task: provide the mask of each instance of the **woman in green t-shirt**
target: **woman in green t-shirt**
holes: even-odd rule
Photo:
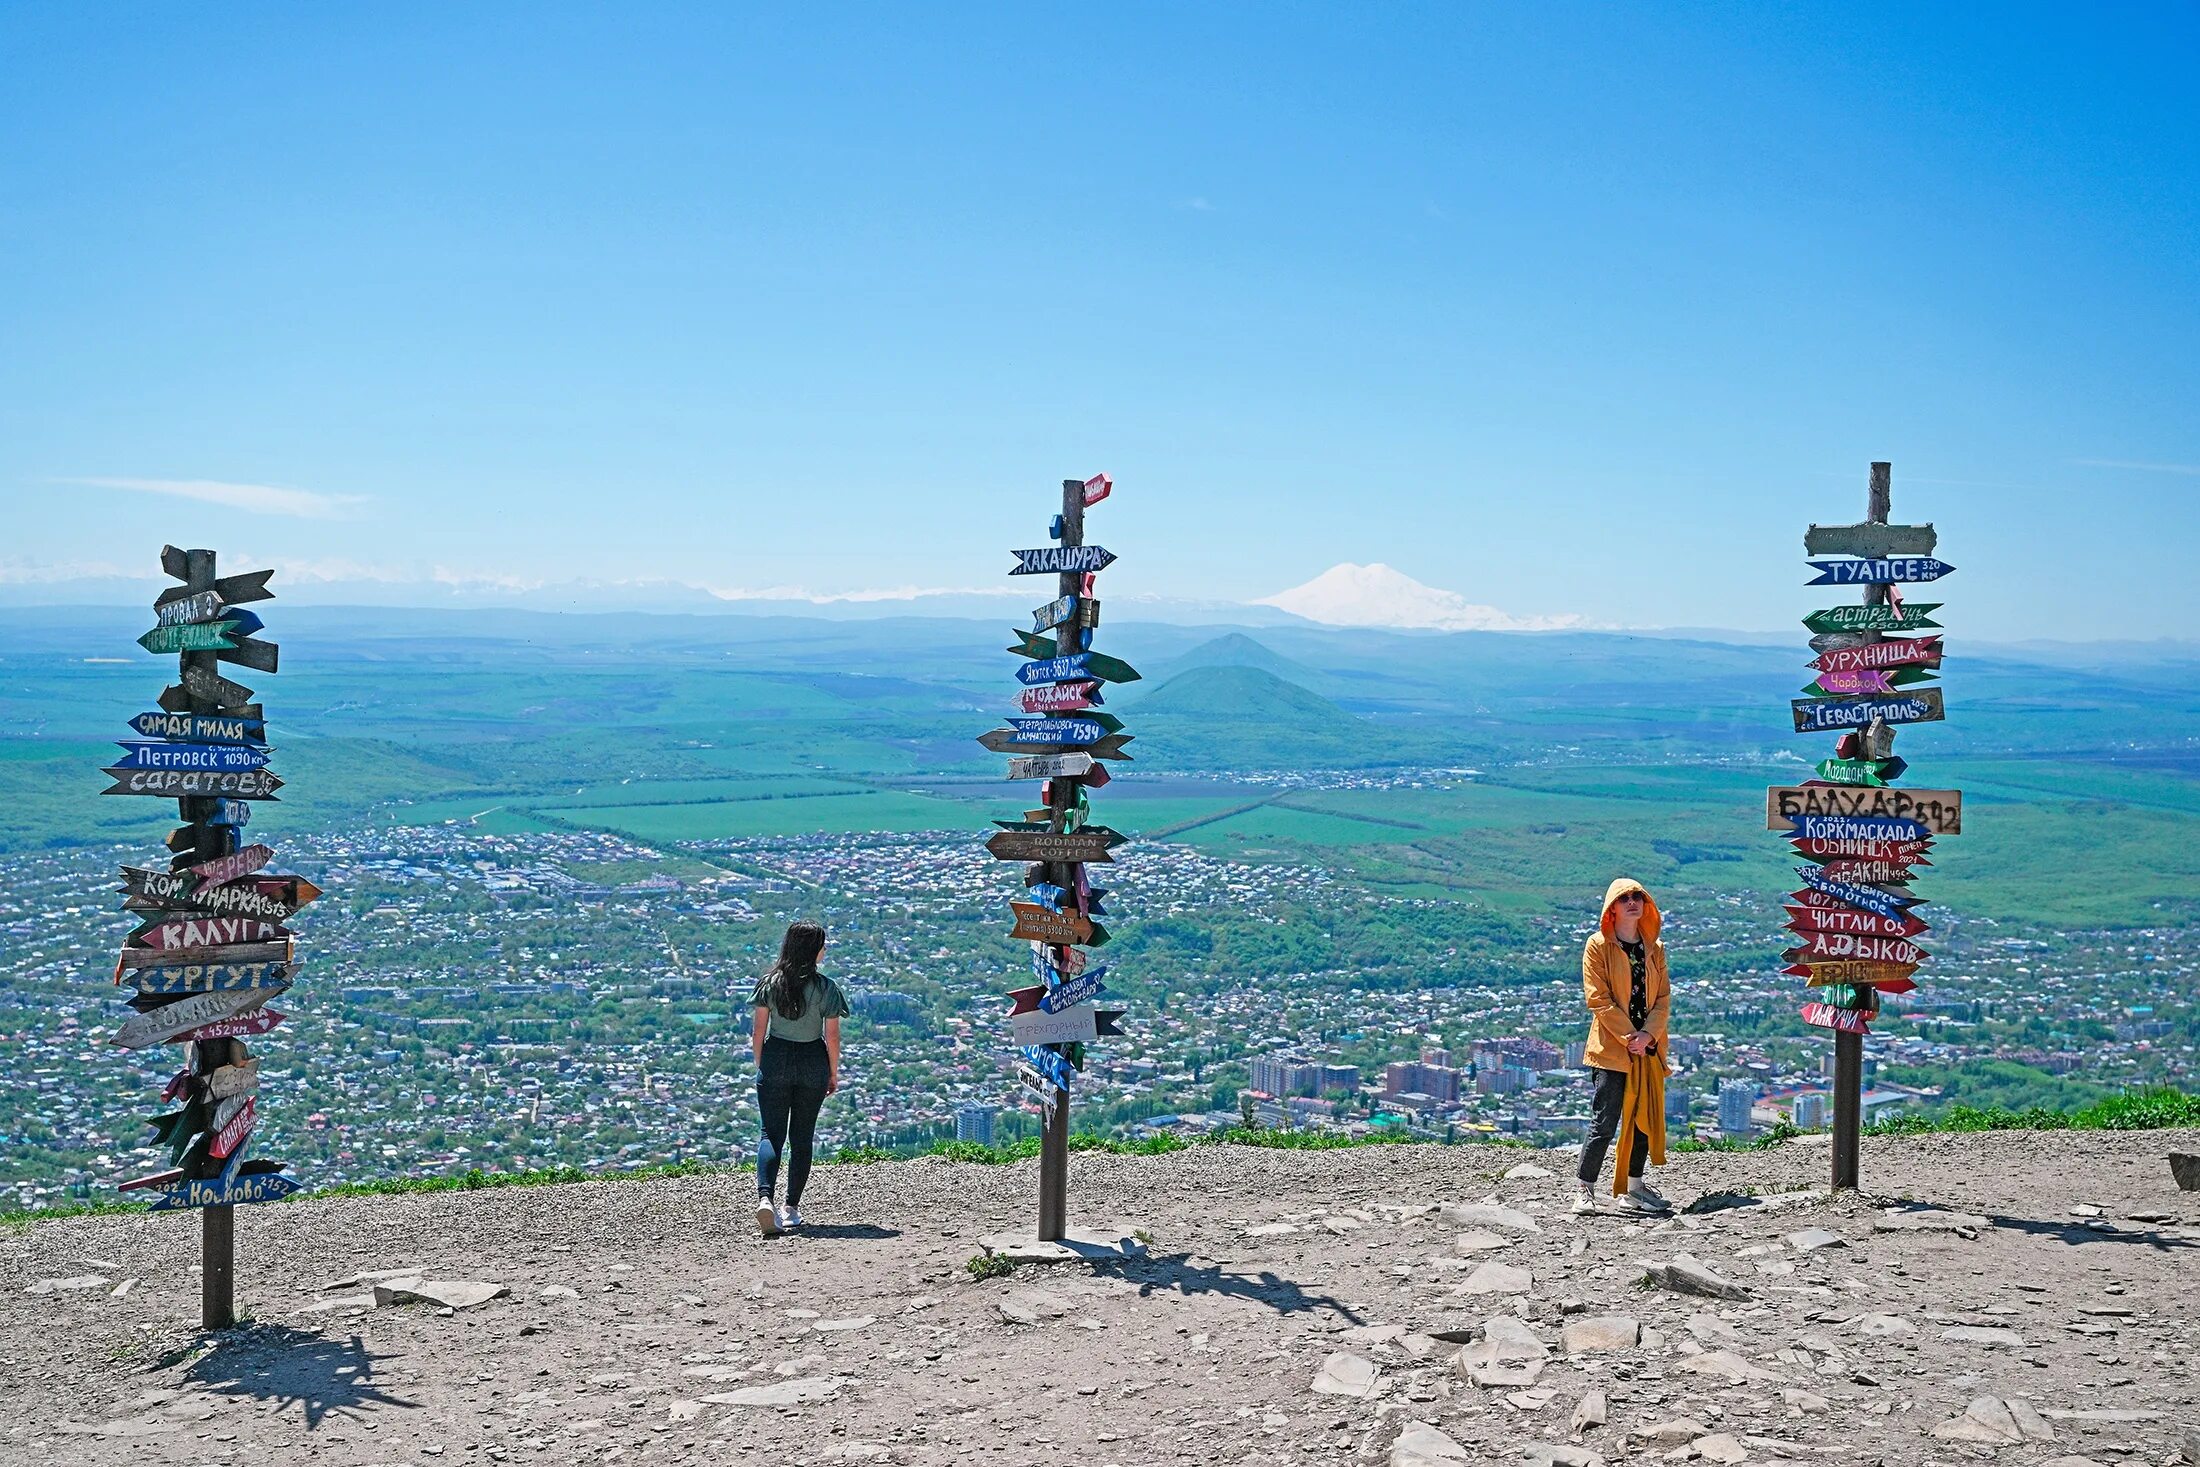
[[[787,928],[777,962],[755,985],[752,1047],[758,1066],[758,1098],[763,1130],[757,1153],[758,1227],[767,1238],[803,1224],[798,1205],[810,1172],[816,1121],[825,1098],[839,1088],[840,1020],[850,1009],[838,985],[816,970],[826,937],[822,925],[798,921]],[[775,1210],[772,1198],[783,1153],[789,1160],[784,1208]]]

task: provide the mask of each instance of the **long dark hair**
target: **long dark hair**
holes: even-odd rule
[[[799,921],[789,925],[784,936],[779,956],[769,973],[769,997],[772,1010],[788,1020],[801,1019],[806,1007],[806,989],[817,976],[817,961],[826,940],[826,931],[819,923]]]

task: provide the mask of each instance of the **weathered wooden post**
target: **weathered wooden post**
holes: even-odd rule
[[[242,1039],[271,1030],[283,1016],[262,1006],[289,987],[297,969],[291,933],[280,923],[320,894],[311,882],[262,872],[273,853],[265,844],[239,848],[237,831],[250,820],[251,801],[274,799],[283,782],[268,770],[264,718],[250,691],[220,674],[223,661],[274,673],[279,648],[254,636],[262,622],[242,604],[269,598],[267,571],[218,578],[213,551],[162,549],[162,569],[185,584],[163,592],[154,603],[158,625],[138,640],[147,651],[179,654],[179,682],[162,692],[158,709],[134,716],[123,760],[104,771],[116,781],[105,793],[176,798],[183,823],[167,840],[173,856],[168,871],[124,867],[125,908],[143,916],[118,959],[114,981],[131,986],[134,1015],[110,1040],[130,1050],[181,1041],[187,1061],[162,1094],[181,1108],[151,1120],[157,1141],[169,1146],[173,1169],[120,1184],[123,1191],[151,1189],[153,1210],[202,1208],[202,1326],[220,1330],[234,1324],[234,1204],[280,1198],[297,1189],[278,1163],[243,1158],[257,1115],[258,1070]]]
[[[1879,1009],[1878,994],[1909,992],[1926,953],[1911,940],[1927,930],[1909,883],[1938,836],[1961,834],[1961,791],[1893,788],[1908,766],[1891,752],[1897,724],[1941,721],[1945,711],[1935,679],[1943,657],[1940,636],[1887,638],[1939,626],[1929,615],[1940,603],[1901,604],[1898,586],[1935,581],[1955,568],[1931,557],[1938,540],[1932,525],[1891,525],[1891,464],[1874,462],[1863,523],[1808,527],[1805,554],[1855,557],[1808,562],[1818,574],[1809,585],[1862,585],[1864,602],[1807,614],[1817,677],[1792,704],[1795,730],[1839,732],[1835,756],[1817,764],[1818,779],[1767,791],[1767,827],[1785,833],[1807,863],[1786,911],[1798,944],[1783,954],[1787,969],[1824,993],[1800,1010],[1806,1023],[1834,1031],[1832,1184],[1849,1190],[1859,1186],[1863,1037]]]
[[[1058,573],[1057,599],[1034,612],[1032,631],[1017,630],[1011,652],[1031,660],[1018,669],[1023,717],[979,737],[985,748],[1010,755],[1009,779],[1043,779],[1043,804],[1017,821],[1001,821],[987,848],[996,859],[1026,861],[1026,899],[1010,903],[1017,921],[1012,936],[1031,940],[1036,985],[1012,991],[1011,1027],[1024,1059],[1018,1077],[1043,1103],[1038,1239],[1058,1243],[1067,1232],[1067,1170],[1072,1076],[1082,1068],[1085,1042],[1115,1032],[1120,1011],[1100,1011],[1089,1002],[1104,992],[1104,968],[1088,968],[1085,949],[1103,945],[1110,935],[1097,921],[1106,892],[1091,886],[1086,863],[1112,861],[1111,850],[1123,840],[1117,832],[1088,824],[1088,791],[1109,782],[1105,759],[1128,759],[1119,720],[1099,712],[1102,683],[1135,681],[1139,674],[1125,663],[1089,650],[1101,607],[1091,594],[1096,574],[1116,558],[1104,548],[1083,543],[1083,510],[1110,494],[1113,483],[1103,474],[1090,480],[1063,480],[1061,514],[1052,526],[1057,545],[1019,552],[1014,574]]]

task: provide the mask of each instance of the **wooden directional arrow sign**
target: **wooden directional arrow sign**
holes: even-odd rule
[[[1918,639],[1894,639],[1864,643],[1848,648],[1822,651],[1812,664],[1823,672],[1836,672],[1913,667],[1931,668],[1940,666],[1944,650],[1942,637],[1936,636]]]
[[[1930,556],[1937,547],[1937,533],[1932,525],[1899,525],[1876,523],[1829,526],[1812,525],[1807,529],[1804,544],[1806,556],[1830,555],[1870,557],[1909,556]]]
[[[197,593],[187,593],[179,599],[156,605],[157,623],[163,627],[212,621],[221,616],[225,604],[217,591],[209,590]]]
[[[1010,573],[1018,575],[1051,573],[1080,574],[1100,571],[1114,562],[1117,556],[1099,545],[1077,545],[1073,546],[1055,546],[1012,551],[1019,563]]]
[[[1906,762],[1897,756],[1883,760],[1831,758],[1819,762],[1815,769],[1819,777],[1827,782],[1865,786],[1885,786],[1889,780],[1900,778],[1907,767]]]
[[[1813,963],[1829,960],[1845,960],[1902,964],[1920,964],[1930,958],[1930,954],[1905,938],[1816,930],[1800,936],[1805,940],[1783,954],[1783,960],[1790,963]]]
[[[1105,965],[1087,970],[1074,978],[1064,979],[1051,988],[1043,984],[1012,990],[1008,995],[1012,1002],[1012,1014],[1031,1012],[1058,1013],[1065,1009],[1094,999],[1107,991],[1103,979],[1108,970]]]
[[[214,808],[203,816],[204,823],[218,826],[241,827],[250,822],[250,805],[242,800],[232,799],[220,799],[213,802]]]
[[[1793,837],[1806,840],[1905,841],[1922,839],[1931,834],[1930,828],[1917,820],[1889,817],[1857,817],[1829,814],[1802,814],[1795,817],[1791,833]]]
[[[290,933],[278,925],[250,917],[217,915],[208,917],[153,921],[133,931],[126,940],[134,946],[159,950],[212,948],[242,943],[255,943],[290,937]]]
[[[115,767],[132,770],[155,770],[174,769],[224,772],[256,770],[266,766],[270,753],[263,747],[240,745],[210,745],[182,742],[154,741],[150,742],[121,742],[125,754]]]
[[[1096,1039],[1098,1035],[1095,1010],[1090,1005],[1077,1005],[1054,1014],[1037,1011],[1012,1015],[1010,1023],[1016,1042],[1021,1045],[1085,1042]]]
[[[142,994],[188,994],[245,989],[289,986],[299,965],[286,962],[259,962],[246,964],[201,964],[132,968],[125,971],[120,980]]]
[[[216,964],[244,964],[262,962],[291,962],[294,948],[289,939],[170,949],[125,947],[118,956],[117,973],[118,981],[123,969],[143,967],[165,967]]]
[[[1930,839],[1906,840],[1872,839],[1814,839],[1791,837],[1791,844],[1798,854],[1821,863],[1833,860],[1864,860],[1902,864],[1931,865],[1925,854],[1932,848]]]
[[[132,730],[147,738],[221,744],[264,744],[264,722],[256,716],[249,718],[176,712],[146,712],[133,717],[128,724]]]
[[[217,649],[216,656],[219,661],[267,673],[277,673],[279,665],[279,644],[252,637],[240,637],[233,646]]]
[[[1875,887],[1828,878],[1814,867],[1804,867],[1797,870],[1807,889],[1855,907],[1891,918],[1901,917],[1916,902],[1914,898],[1901,897]]]
[[[102,794],[136,795],[169,798],[215,797],[246,800],[279,798],[275,793],[284,783],[279,777],[263,770],[235,770],[171,769],[149,770],[116,766],[101,770],[117,782]]]
[[[1813,632],[1828,633],[1875,631],[1903,631],[1938,628],[1940,624],[1930,618],[1930,613],[1939,609],[1942,603],[1909,603],[1899,608],[1888,604],[1875,604],[1840,606],[1811,612],[1802,619],[1805,627]]]
[[[1014,738],[1025,741],[1081,745],[1097,743],[1110,734],[1121,733],[1123,722],[1113,715],[1095,712],[1063,717],[1038,717],[1012,718],[1008,720]]]
[[[180,680],[187,694],[211,702],[219,709],[230,709],[250,702],[253,695],[252,690],[195,664],[184,667]]]
[[[1107,827],[1091,827],[1074,833],[1056,834],[1044,832],[1000,831],[987,841],[987,848],[997,859],[1070,863],[1093,862],[1112,862],[1111,850],[1125,838]]]
[[[1930,582],[1954,571],[1957,567],[1928,556],[1890,556],[1850,560],[1812,560],[1808,562],[1817,575],[1807,583],[1811,586],[1901,584]]]
[[[1861,1035],[1869,1034],[1867,1015],[1861,1012],[1842,1009],[1826,1003],[1813,1001],[1803,1004],[1799,1011],[1804,1022],[1813,1026]]]
[[[1797,699],[1791,701],[1795,732],[1811,732],[1863,728],[1878,717],[1891,725],[1939,721],[1945,718],[1941,691],[1937,688],[1924,688],[1901,696],[1852,699]]]
[[[259,1086],[259,1062],[255,1059],[248,1059],[240,1064],[224,1065],[210,1072],[205,1078],[206,1095],[216,1100],[225,1100],[256,1093]]]
[[[194,878],[201,888],[219,885],[260,871],[274,856],[272,848],[264,844],[253,844],[226,855],[181,868],[169,874]]]
[[[109,1042],[113,1045],[129,1049],[146,1048],[249,1012],[284,990],[278,987],[197,994],[140,1014],[123,1024]]]
[[[1070,753],[1013,757],[1009,762],[1006,777],[1011,780],[1082,776],[1094,768],[1094,760],[1088,753]]]
[[[1843,932],[1863,935],[1902,938],[1912,938],[1928,930],[1928,924],[1913,916],[1893,918],[1845,907],[1822,908],[1803,906],[1790,906],[1785,909],[1788,914],[1788,929],[1800,932]]]
[[[1905,886],[1915,877],[1912,867],[1909,863],[1898,864],[1846,858],[1839,858],[1821,863],[1819,869],[1827,877],[1838,880],[1874,885]]]
[[[1066,712],[1098,707],[1103,701],[1098,682],[1087,680],[1024,688],[1019,697],[1019,705],[1026,713]]]
[[[321,890],[302,877],[249,876],[221,885],[202,888],[191,869],[166,872],[124,866],[122,873],[127,895],[154,903],[221,914],[252,917],[267,921],[281,921],[319,897]]]
[[[1018,669],[1017,676],[1026,686],[1094,679],[1118,683],[1139,680],[1140,675],[1126,663],[1100,653],[1084,652],[1026,663]]]
[[[1043,633],[1059,626],[1072,625],[1088,630],[1099,625],[1101,604],[1090,598],[1071,595],[1060,598],[1033,612],[1032,632]]]
[[[1090,725],[1095,736],[1091,741],[1077,740],[1048,741],[1019,736],[1020,730],[1013,728],[996,729],[979,736],[977,741],[993,752],[1017,754],[1054,754],[1080,752],[1094,758],[1129,759],[1133,757],[1121,751],[1133,736],[1122,734],[1102,734],[1097,725]],[[1041,720],[1036,723],[1076,724],[1080,720]]]
[[[248,1095],[230,1116],[216,1127],[208,1154],[217,1159],[224,1159],[235,1153],[244,1143],[254,1129],[256,1118],[256,1100]]]
[[[1003,649],[1020,656],[1032,659],[1052,659],[1061,650],[1075,651],[1079,649],[1076,632],[1070,633],[1070,645],[1065,649],[1059,647],[1055,638],[1017,630],[1011,633],[1017,639],[1015,644]]]
[[[218,578],[213,583],[211,590],[224,604],[232,606],[272,598],[274,593],[265,589],[267,581],[272,577],[272,569]],[[187,587],[171,587],[159,594],[155,603],[156,611],[205,592],[194,593]],[[168,569],[167,573],[180,579],[186,574],[182,569]],[[165,570],[167,551],[163,550]]]
[[[1895,964],[1857,960],[1816,960],[1790,965],[1782,971],[1788,975],[1806,977],[1812,987],[1869,987],[1891,992],[1909,992],[1915,989],[1914,975],[1918,970],[1917,964]]]
[[[1822,784],[1769,788],[1766,793],[1766,828],[1785,831],[1798,818],[1813,816],[1837,816],[1859,818],[1885,818],[1918,823],[1925,828],[1920,832],[1888,832],[1883,835],[1796,831],[1808,838],[1855,839],[1913,839],[1921,835],[1954,836],[1961,833],[1961,791]],[[1838,854],[1869,854],[1864,852],[1842,852]]]
[[[161,625],[143,634],[138,640],[140,646],[149,652],[158,654],[212,651],[233,647],[236,622],[229,620],[213,622]]]
[[[231,1018],[212,1022],[172,1037],[170,1041],[197,1041],[254,1036],[266,1033],[279,1025],[288,1016],[281,1012],[264,1008]]]
[[[1894,696],[1910,686],[1934,681],[1935,673],[1919,668],[1896,668],[1892,669],[1871,669],[1820,673],[1814,681],[1801,689],[1806,695],[1851,697],[1860,696]]]
[[[1058,1052],[1038,1046],[1022,1046],[1020,1054],[1025,1063],[1044,1076],[1062,1091],[1071,1089],[1074,1071],[1067,1060]]]
[[[1017,921],[1011,937],[1062,945],[1073,944],[1094,945],[1095,936],[1105,930],[1076,912],[1054,912],[1037,903],[1011,901],[1010,905]]]
[[[299,1184],[272,1171],[252,1171],[249,1164],[234,1177],[226,1173],[214,1179],[189,1181],[158,1189],[149,1210],[171,1210],[211,1206],[230,1206],[283,1199],[299,1190]],[[260,1163],[269,1166],[280,1164]]]

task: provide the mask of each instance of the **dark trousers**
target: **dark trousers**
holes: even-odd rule
[[[1628,1077],[1626,1072],[1596,1068],[1591,1070],[1595,1078],[1591,1132],[1582,1151],[1578,1175],[1582,1183],[1593,1184],[1597,1181],[1607,1153],[1618,1132],[1623,1111]],[[1638,1126],[1630,1162],[1630,1177],[1637,1179],[1642,1177],[1649,1152],[1649,1137]]]
[[[757,1154],[757,1178],[760,1197],[772,1197],[783,1153],[789,1161],[785,1205],[797,1208],[811,1169],[816,1121],[827,1094],[830,1065],[824,1042],[797,1043],[774,1036],[766,1038],[760,1066],[758,1095],[763,1131]]]

